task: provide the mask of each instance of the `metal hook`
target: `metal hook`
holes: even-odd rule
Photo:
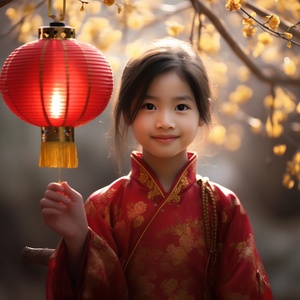
[[[63,0],[63,10],[61,14],[60,13],[60,17],[58,20],[58,17],[52,13],[52,0],[48,0],[48,17],[52,18],[55,22],[63,22],[65,18],[66,2],[66,0]]]

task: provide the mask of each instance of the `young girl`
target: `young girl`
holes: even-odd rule
[[[141,146],[141,152],[133,152],[131,156],[131,172],[108,186],[93,193],[84,204],[82,196],[66,183],[50,183],[41,202],[42,215],[46,224],[63,238],[50,260],[47,283],[47,300],[82,299],[137,299],[141,300],[152,299],[272,299],[270,285],[255,246],[253,234],[247,215],[236,195],[231,191],[196,174],[197,154],[187,150],[201,127],[210,123],[210,94],[209,81],[202,61],[187,43],[174,39],[163,39],[154,42],[139,57],[129,61],[123,73],[115,109],[115,135],[118,145],[130,127],[136,140]]]

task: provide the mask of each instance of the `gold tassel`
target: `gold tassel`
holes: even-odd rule
[[[39,167],[58,168],[76,168],[78,165],[77,151],[74,139],[74,127],[42,127],[42,139],[40,153]]]

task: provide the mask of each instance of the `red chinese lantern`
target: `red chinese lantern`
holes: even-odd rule
[[[74,28],[64,26],[64,23],[54,22],[48,27],[39,27],[39,40],[24,45],[14,50],[6,60],[2,69],[0,80],[0,88],[4,99],[10,110],[24,121],[42,128],[41,152],[39,166],[44,167],[73,168],[78,166],[76,149],[74,139],[74,127],[82,125],[97,117],[107,106],[113,90],[113,77],[111,68],[105,56],[96,48],[88,44],[75,40],[75,32]]]

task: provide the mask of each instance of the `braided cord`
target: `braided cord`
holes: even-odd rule
[[[206,269],[205,279],[206,283],[210,274],[210,281],[209,283],[212,288],[215,280],[218,261],[217,260],[217,241],[218,219],[217,212],[216,203],[213,190],[211,186],[207,177],[199,179],[198,182],[201,188],[201,198],[203,207],[203,211],[204,229],[205,237],[208,253],[208,259]]]

